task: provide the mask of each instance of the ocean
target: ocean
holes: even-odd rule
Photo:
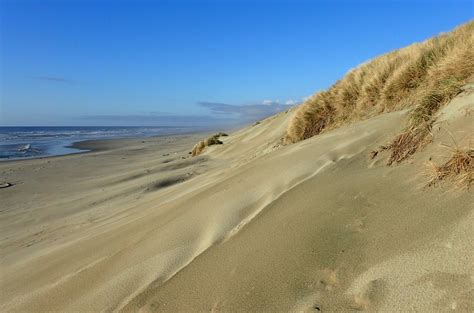
[[[178,127],[0,127],[0,161],[17,159],[34,158],[47,156],[62,155],[76,153],[85,151],[69,147],[74,143],[85,140],[123,138],[146,137],[160,135],[168,135],[181,133],[192,130],[190,128]]]

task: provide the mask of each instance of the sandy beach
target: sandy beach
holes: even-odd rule
[[[263,312],[327,312],[363,310],[385,312],[469,312],[473,310],[474,244],[474,198],[472,192],[453,189],[449,183],[435,187],[426,187],[422,169],[428,160],[444,158],[438,145],[450,142],[452,135],[459,145],[468,145],[473,131],[474,94],[471,87],[441,111],[434,133],[434,142],[415,155],[413,159],[395,166],[385,166],[387,154],[371,159],[370,152],[385,143],[401,130],[407,117],[407,110],[380,115],[285,147],[281,141],[294,110],[283,112],[223,137],[223,144],[210,147],[200,156],[190,158],[189,151],[205,134],[88,142],[80,145],[96,151],[74,155],[0,163],[0,178],[15,185],[0,190],[1,312],[86,312],[109,311],[138,312],[215,312],[240,311]]]
[[[38,1],[0,0],[0,313],[206,313],[376,313],[474,313],[474,0],[334,1],[129,1]]]

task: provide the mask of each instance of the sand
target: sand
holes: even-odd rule
[[[470,312],[474,310],[474,199],[472,191],[459,191],[448,183],[433,188],[424,188],[423,166],[429,160],[443,160],[440,144],[449,142],[453,136],[459,145],[467,145],[474,132],[474,94],[468,89],[443,110],[434,133],[434,142],[408,162],[390,167],[385,165],[388,156],[381,152],[373,161],[369,156],[371,151],[386,143],[401,130],[407,117],[407,111],[386,114],[331,131],[293,145],[281,146],[281,138],[294,111],[284,112],[221,138],[225,144],[208,147],[203,155],[191,158],[188,153],[197,141],[208,136],[202,134],[82,143],[84,148],[95,148],[94,152],[58,157],[0,163],[0,180],[14,183],[12,187],[0,189],[1,312],[83,312],[112,311],[135,312],[342,312],[360,310],[386,312]]]

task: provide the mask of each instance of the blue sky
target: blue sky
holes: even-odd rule
[[[110,0],[52,1],[0,0],[1,63],[0,126],[111,125],[183,125],[222,124],[253,120],[280,110],[332,84],[351,68],[382,53],[425,39],[464,23],[473,17],[472,1],[210,1],[114,1]]]

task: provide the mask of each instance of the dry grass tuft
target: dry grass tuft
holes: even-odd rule
[[[222,136],[228,136],[228,134],[221,132],[220,132],[216,134],[206,139],[207,140],[200,141],[194,146],[191,152],[191,154],[193,157],[201,154],[205,149],[208,146],[222,144],[224,143],[218,139]]]
[[[431,126],[439,109],[462,91],[462,88],[474,74],[474,20],[450,32],[381,56],[354,69],[327,90],[316,94],[299,107],[287,130],[285,143],[293,143],[309,138],[327,130],[384,113],[404,109],[411,109],[410,118],[406,130],[384,148],[391,150],[390,164],[400,162],[409,157],[430,141]]]
[[[457,146],[451,147],[453,146],[445,146],[450,152],[450,157],[443,165],[437,165],[433,162],[428,163],[428,177],[429,177],[427,185],[430,186],[436,185],[445,180],[452,180],[459,188],[469,188],[474,180],[474,149],[471,148],[467,149],[461,149]]]
[[[408,158],[416,152],[419,148],[423,147],[432,141],[431,123],[426,123],[421,126],[415,127],[411,127],[407,130],[398,135],[387,145],[381,147],[381,150],[390,150],[390,155],[386,165],[391,165],[395,163],[399,163],[404,160]]]
[[[330,104],[334,97],[328,92],[321,92],[305,102],[296,113],[296,115],[293,119],[293,121],[306,121],[303,123],[293,123],[291,129],[288,130],[285,140],[288,143],[292,143],[312,137],[315,134],[317,134],[334,122],[335,112],[336,114],[335,108]]]
[[[205,148],[206,146],[205,142],[203,141],[199,141],[193,148],[191,152],[191,154],[193,157],[201,154]]]

